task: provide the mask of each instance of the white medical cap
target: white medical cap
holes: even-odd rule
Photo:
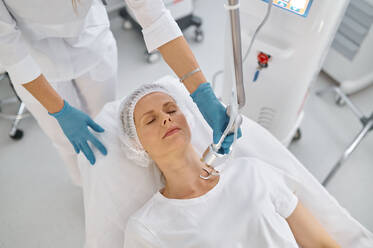
[[[121,134],[120,135],[121,145],[124,152],[127,157],[138,165],[143,167],[147,167],[155,163],[154,162],[147,153],[142,146],[138,137],[135,125],[134,118],[134,110],[137,103],[141,98],[151,93],[156,92],[162,92],[172,97],[175,101],[178,106],[184,114],[190,127],[194,125],[193,117],[186,108],[183,108],[183,104],[178,101],[177,92],[167,89],[161,85],[156,83],[152,83],[150,84],[145,84],[141,86],[128,96],[124,98],[119,108],[119,115],[120,125],[120,130]]]

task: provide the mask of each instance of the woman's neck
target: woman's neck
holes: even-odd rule
[[[172,157],[169,156],[162,160],[157,161],[158,166],[162,172],[166,179],[166,183],[165,187],[161,192],[163,195],[169,198],[174,198],[181,199],[197,197],[204,194],[216,185],[218,179],[220,179],[216,176],[211,177],[211,179],[207,180],[200,178],[200,175],[207,176],[207,173],[202,169],[204,168],[209,171],[213,170],[202,162],[192,146],[192,144],[185,149]]]

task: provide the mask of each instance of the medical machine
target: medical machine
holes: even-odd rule
[[[333,87],[329,89],[318,91],[317,94],[321,95],[333,90],[336,94],[336,103],[339,105],[346,104],[361,123],[362,127],[355,137],[347,147],[322,183],[324,186],[327,185],[342,165],[350,156],[369,132],[373,130],[373,113],[366,115],[348,98],[347,94],[351,94],[364,88],[373,83],[373,64],[372,60],[373,54],[373,0],[351,0],[345,15],[336,35],[322,69],[339,83],[339,87]]]
[[[345,161],[350,157],[353,152],[370,131],[373,131],[373,111],[370,116],[364,115],[362,111],[356,106],[342,90],[340,87],[333,87],[328,89],[317,91],[317,95],[321,96],[321,95],[330,91],[334,91],[338,97],[337,99],[341,99],[341,101],[347,104],[347,105],[353,113],[359,120],[362,125],[362,127],[360,131],[349,145],[342,154],[339,159],[329,172],[326,177],[322,183],[325,187],[327,185],[337,172]]]
[[[201,28],[202,22],[201,18],[193,14],[194,9],[193,0],[163,0],[166,7],[171,13],[171,14],[179,26],[182,31],[192,26],[196,27],[195,28],[194,33],[194,42],[202,42],[204,38],[204,34]],[[130,29],[134,27],[139,30],[141,30],[140,26],[137,22],[134,15],[129,8],[124,8],[120,10],[120,14],[124,20],[123,27],[125,29]],[[147,62],[152,63],[158,61],[160,58],[159,52],[155,51],[156,52],[146,53],[147,57]]]
[[[241,31],[243,62],[243,79],[246,97],[246,104],[241,110],[242,114],[257,122],[269,131],[287,147],[295,135],[300,136],[299,126],[303,117],[303,107],[311,82],[315,79],[321,68],[323,62],[349,1],[345,0],[334,1],[330,0],[319,1],[315,0],[274,0],[270,9],[266,0],[249,0],[240,2],[240,8]],[[225,49],[224,83],[215,85],[215,91],[222,99],[225,104],[229,104],[232,86],[234,82],[232,61],[232,46],[230,36],[231,29],[227,24],[226,33],[227,40]],[[264,16],[266,24],[262,25]],[[260,24],[261,29],[259,33],[257,31]],[[252,36],[256,36],[252,44]],[[250,47],[250,52],[246,53]]]
[[[340,84],[340,88],[344,93],[349,94],[356,92],[368,86],[373,83],[373,4],[373,0],[351,0],[342,21],[323,66],[323,70]]]

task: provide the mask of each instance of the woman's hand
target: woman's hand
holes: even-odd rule
[[[91,149],[88,144],[88,140],[92,144],[97,147],[100,152],[104,155],[106,155],[107,151],[104,145],[89,131],[88,126],[92,129],[97,132],[104,132],[104,129],[96,123],[87,115],[81,111],[71,106],[64,100],[64,104],[63,109],[56,113],[48,113],[57,119],[64,133],[68,139],[75,149],[76,153],[83,152],[86,157],[90,162],[93,166],[96,160],[94,155]]]
[[[286,219],[298,244],[303,248],[341,248],[331,237],[313,215],[309,211],[308,209],[303,206],[299,201],[296,208],[290,216]]]
[[[226,128],[229,122],[229,117],[226,113],[226,108],[222,104],[217,98],[214,93],[211,87],[210,83],[202,83],[191,95],[192,99],[197,105],[203,116],[207,122],[213,130],[213,140],[214,144],[217,144]],[[231,134],[225,137],[219,152],[220,153],[224,154],[229,153],[229,149],[233,142],[233,134]],[[239,139],[242,135],[241,130],[239,127],[237,135]]]
[[[104,132],[104,129],[92,120],[89,116],[77,109],[71,106],[65,101],[61,97],[48,82],[42,74],[39,77],[32,81],[23,85],[46,109],[50,115],[56,118],[60,125],[65,135],[73,146],[76,152],[79,153],[81,149],[84,154],[93,166],[96,160],[92,151],[87,142],[90,141],[102,154],[106,155],[107,151],[103,144],[89,131],[88,126],[97,132]]]

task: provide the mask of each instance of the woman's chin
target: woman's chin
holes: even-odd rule
[[[166,150],[173,150],[184,149],[187,144],[189,143],[189,139],[184,135],[182,131],[180,131],[176,133],[167,137],[164,140],[168,149]]]

